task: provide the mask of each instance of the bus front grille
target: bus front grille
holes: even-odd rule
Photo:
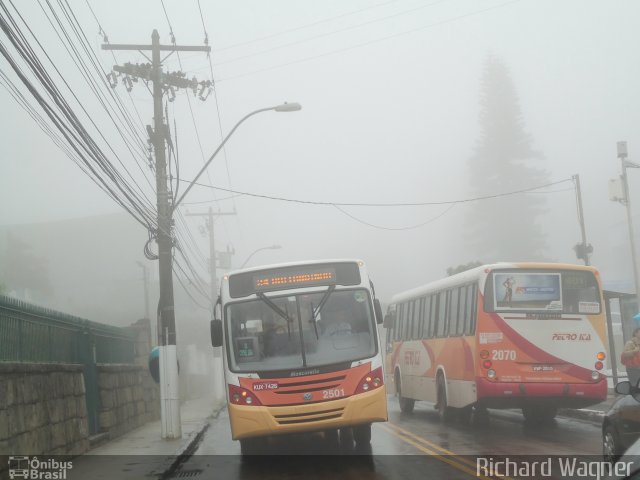
[[[305,423],[340,418],[343,414],[345,408],[335,408],[333,409],[323,410],[304,413],[299,413],[283,415],[274,415],[275,420],[281,425]]]

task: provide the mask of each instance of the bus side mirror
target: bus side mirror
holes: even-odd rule
[[[386,329],[392,329],[394,326],[394,317],[393,313],[389,312],[384,316],[383,327]]]
[[[213,347],[221,347],[223,343],[222,321],[218,319],[212,319],[211,322],[211,343]]]
[[[378,299],[374,299],[374,308],[377,324],[382,324],[383,322],[383,317],[382,308],[379,300]]]

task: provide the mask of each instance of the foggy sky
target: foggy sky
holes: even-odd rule
[[[640,161],[640,65],[637,61],[639,3],[632,1],[524,0],[507,4],[496,0],[406,1],[381,2],[381,6],[235,48],[224,48],[375,5],[365,1],[249,1],[239,2],[201,2],[210,39],[222,128],[225,133],[247,112],[286,101],[301,102],[304,110],[294,113],[263,113],[246,122],[229,141],[226,158],[219,156],[209,171],[213,185],[274,196],[333,202],[401,202],[451,200],[470,196],[465,166],[479,137],[478,99],[483,60],[490,54],[501,57],[514,80],[526,129],[545,158],[540,164],[555,181],[581,174],[588,239],[594,246],[593,264],[602,267],[604,282],[631,278],[629,266],[616,252],[628,249],[624,207],[609,201],[607,181],[621,173],[615,141],[628,140],[630,159]],[[257,253],[251,265],[309,259],[353,257],[365,259],[380,294],[387,299],[396,292],[446,276],[445,268],[470,261],[463,245],[464,206],[458,206],[439,219],[421,228],[390,232],[357,223],[331,206],[312,206],[240,197],[219,203],[224,212],[236,208],[238,215],[215,221],[218,250],[234,245],[236,268],[254,249],[278,243],[283,249]],[[3,201],[1,224],[34,223],[116,212],[120,211],[36,126],[1,88],[3,114],[0,120],[4,173],[0,178]],[[159,29],[163,43],[170,43],[168,25],[158,1],[100,2],[90,2],[112,43],[147,43],[153,28]],[[128,162],[134,165],[34,1],[19,6],[87,107]],[[549,258],[576,263],[572,246],[580,240],[572,190],[548,194],[549,214],[539,220],[548,235]],[[417,225],[444,212],[445,206],[401,208],[346,207],[347,212],[369,223],[392,228]],[[177,122],[182,178],[192,178],[203,164],[184,91],[168,109]],[[177,43],[202,45],[204,35],[195,1],[165,0]],[[204,102],[191,98],[205,156],[209,156],[221,141],[214,95]],[[98,26],[83,2],[73,0],[72,5],[107,71],[114,60],[99,48]],[[183,54],[183,69],[202,80],[211,78],[205,55]],[[151,95],[139,82],[131,93],[145,124],[152,121]],[[640,172],[629,172],[632,203],[640,214]],[[185,201],[207,201],[215,198],[210,190],[196,187]],[[136,52],[117,53],[118,63],[147,61]],[[199,220],[187,220],[204,253],[209,246],[198,231]],[[306,39],[383,17],[389,18],[336,34]],[[231,62],[240,57],[296,42],[290,46]],[[174,55],[166,64],[168,71],[180,68]],[[116,87],[127,106],[131,106],[123,85]],[[207,204],[187,206],[191,212],[206,210]],[[568,183],[550,190],[569,189]],[[414,8],[411,14],[392,16]]]

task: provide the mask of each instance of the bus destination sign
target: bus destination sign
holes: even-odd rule
[[[334,284],[336,280],[336,273],[334,268],[324,268],[320,270],[291,272],[285,275],[278,274],[274,275],[263,273],[254,276],[254,287],[256,291],[279,289],[294,288],[306,286],[323,285],[327,285]]]
[[[265,292],[309,287],[337,285],[344,286],[359,285],[361,280],[358,262],[352,261],[344,261],[342,262],[334,262],[291,265],[236,273],[229,276],[229,293],[232,298],[238,298],[258,293]]]

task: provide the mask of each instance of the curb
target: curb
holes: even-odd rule
[[[602,425],[605,413],[606,412],[598,410],[582,409],[560,409],[558,413],[559,416],[567,418],[572,418],[581,420],[589,422],[598,425]]]
[[[158,477],[161,480],[167,480],[173,477],[180,466],[185,462],[193,455],[207,430],[210,425],[209,419],[217,419],[220,413],[227,405],[223,403],[222,405],[218,406],[207,419],[201,422],[195,430],[191,433],[172,457],[171,456],[170,462]]]

